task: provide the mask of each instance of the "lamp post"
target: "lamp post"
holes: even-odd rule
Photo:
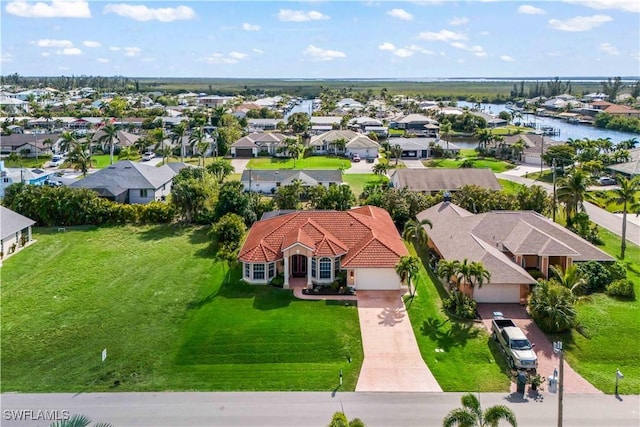
[[[543,163],[544,145],[544,130],[541,134],[541,149],[540,172],[540,177],[542,176],[543,168]]]
[[[624,375],[618,370],[620,369],[616,369],[616,374],[615,391],[615,395],[618,396],[618,387],[619,379],[625,378],[624,377]]]
[[[563,346],[562,342],[558,341],[553,343],[553,348],[555,353],[559,354],[559,367],[558,390],[558,416],[557,427],[563,427],[563,373],[564,369],[563,364]]]

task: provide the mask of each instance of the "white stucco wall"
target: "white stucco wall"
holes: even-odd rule
[[[520,303],[520,285],[494,284],[484,284],[480,289],[477,285],[474,289],[473,296],[478,303]]]
[[[355,270],[355,285],[357,290],[395,290],[400,289],[400,279],[399,277],[393,268],[359,268]]]

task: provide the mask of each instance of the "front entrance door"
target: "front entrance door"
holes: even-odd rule
[[[293,255],[291,258],[292,263],[291,268],[291,273],[292,277],[306,277],[307,261],[307,257],[303,255]]]

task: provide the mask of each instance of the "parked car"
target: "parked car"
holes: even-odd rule
[[[600,177],[598,180],[599,185],[605,186],[608,185],[614,185],[617,183],[615,179],[611,177],[605,177],[607,176],[603,177]]]
[[[513,369],[518,369],[533,370],[537,369],[538,363],[537,357],[533,349],[533,344],[531,344],[522,330],[516,326],[512,319],[503,318],[501,313],[495,311],[492,323],[492,335],[494,340],[497,341],[506,357],[510,367]]]
[[[54,155],[49,163],[50,167],[57,167],[61,166],[64,162],[65,161],[64,157],[63,157],[59,155]]]
[[[359,155],[360,154],[353,154],[352,159],[353,162],[360,162],[361,160],[361,159]]]
[[[148,153],[144,153],[142,157],[142,161],[149,161],[155,158],[155,153],[151,152],[146,152]]]

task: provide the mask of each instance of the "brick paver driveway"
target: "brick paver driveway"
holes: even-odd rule
[[[428,368],[421,356],[400,291],[358,291],[357,296],[359,317],[364,353],[364,361],[355,391],[413,392],[441,392],[442,390]]]
[[[553,351],[553,346],[551,342],[537,326],[528,314],[525,308],[517,304],[478,304],[477,309],[486,327],[491,331],[491,322],[493,315],[492,313],[496,311],[502,312],[505,317],[513,319],[517,326],[521,328],[531,342],[535,344],[534,349],[538,358],[538,368],[537,372],[544,377],[548,377],[552,375],[555,369],[559,368],[559,358]],[[564,389],[565,393],[602,393],[583,378],[572,369],[565,360],[564,365]],[[516,392],[516,383],[512,382],[511,387],[512,391]],[[546,389],[547,383],[542,385]]]

